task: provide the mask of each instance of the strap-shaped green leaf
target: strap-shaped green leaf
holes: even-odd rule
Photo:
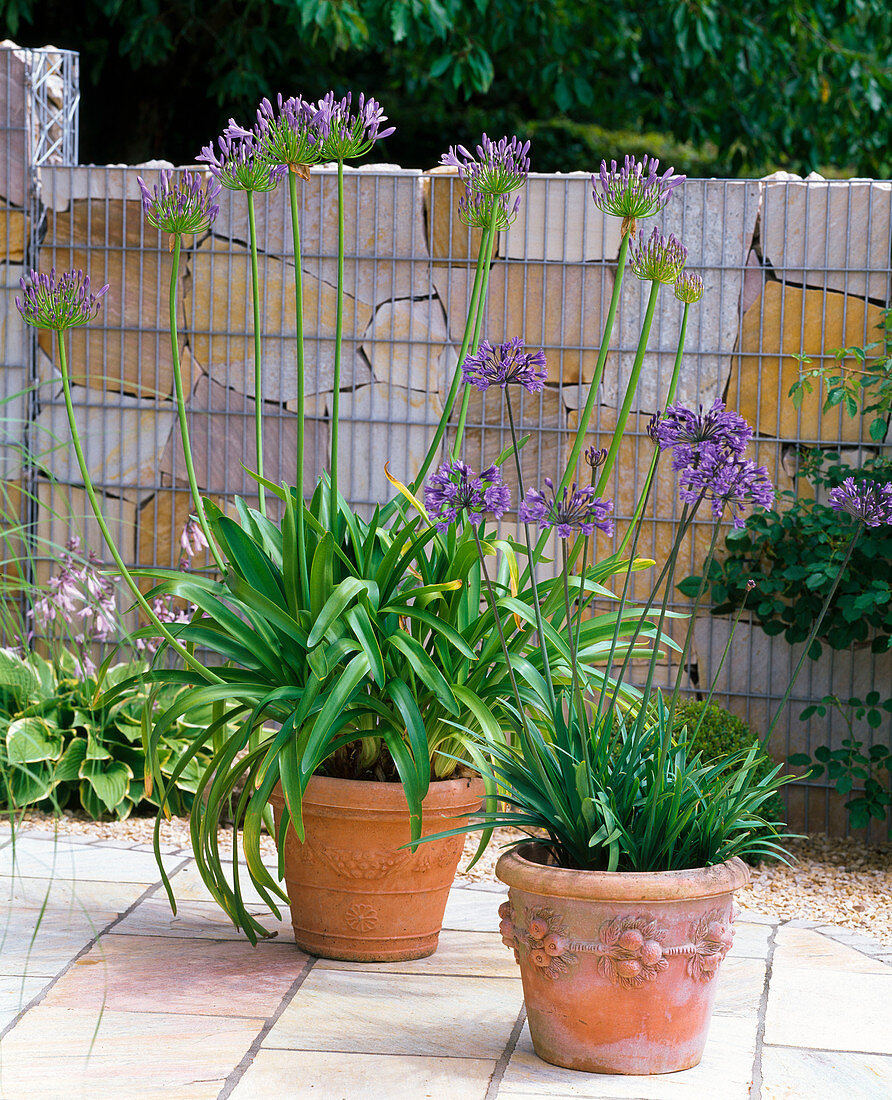
[[[457,717],[459,713],[459,707],[452,689],[424,649],[414,638],[402,631],[399,631],[389,638],[389,645],[403,653],[412,668],[423,684],[431,690],[450,713]]]

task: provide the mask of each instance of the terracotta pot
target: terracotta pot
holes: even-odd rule
[[[317,957],[354,961],[396,961],[424,958],[435,952],[447,899],[464,845],[462,835],[421,845],[414,853],[400,847],[411,840],[408,807],[401,784],[344,780],[312,776],[303,801],[304,844],[290,828],[285,837],[285,878],[296,944]],[[426,835],[450,829],[452,818],[479,810],[484,788],[479,778],[433,781],[422,805],[422,834]],[[271,798],[278,825],[284,801],[277,787]]]
[[[654,1074],[683,1070],[698,1064],[705,1046],[719,967],[733,940],[733,891],[749,882],[749,870],[738,857],[714,867],[669,872],[631,873],[575,871],[544,865],[544,850],[532,842],[500,857],[496,875],[509,886],[509,899],[500,909],[503,942],[514,950],[520,969],[534,1050],[543,1060],[563,1067],[601,1073]]]

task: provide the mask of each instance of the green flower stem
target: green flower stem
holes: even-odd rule
[[[338,542],[338,443],[343,321],[344,265],[345,241],[344,184],[344,161],[339,159],[337,179],[338,217],[337,296],[335,332],[334,367],[331,424],[329,522],[336,546]]]
[[[212,534],[207,520],[203,501],[200,494],[195,473],[186,413],[184,391],[178,345],[178,334],[176,314],[177,309],[178,272],[181,247],[181,234],[174,234],[173,259],[170,282],[169,311],[169,321],[177,411],[188,480],[198,520],[218,568],[222,574],[228,571]]]
[[[468,352],[477,317],[481,290],[488,251],[488,230],[482,234],[469,308],[457,364],[440,419],[431,444],[412,487],[412,492],[417,493],[426,475],[437,455],[448,426],[448,422],[454,408],[462,378],[461,366]]]
[[[482,280],[480,295],[477,307],[471,348],[474,353],[479,346],[483,315],[496,237],[496,232],[494,226],[497,204],[494,202],[490,226],[488,232],[486,259]],[[458,459],[460,455],[472,388],[466,386],[462,398],[462,402],[453,445],[453,458]],[[457,368],[459,375],[464,355],[459,360]]]
[[[487,568],[478,532],[475,526],[470,524],[476,545],[490,604],[492,610],[497,631],[505,660],[505,664],[525,733],[529,738],[529,733],[524,705],[517,684],[511,659],[497,606],[495,595]]]
[[[304,444],[305,422],[305,372],[302,304],[302,267],[296,172],[289,168],[288,174],[295,277],[295,315],[297,374],[297,398],[296,485],[298,498],[296,512],[298,562],[304,598],[309,599],[309,582],[304,517]]]
[[[583,723],[585,712],[578,672],[578,650],[574,643],[571,604],[569,589],[569,563],[566,539],[561,539],[563,584],[564,591],[568,641],[571,665],[571,697],[578,708],[578,722]],[[591,764],[589,750],[589,736],[583,736],[581,740],[586,767],[586,775],[591,775]]]
[[[253,189],[246,192],[248,206],[249,226],[249,240],[251,256],[254,352],[255,445],[256,449],[256,468],[259,476],[263,478],[264,470],[262,416],[262,373],[260,311],[260,295],[254,195]],[[265,485],[259,483],[259,503],[261,515],[266,515],[266,494]]]
[[[114,542],[101,510],[88,468],[82,447],[73,407],[63,332],[57,329],[60,367],[66,411],[75,452],[85,489],[98,525],[118,569],[129,588],[137,604],[157,631],[188,666],[201,675],[210,683],[224,683],[222,679],[195,659],[193,655],[175,638],[149,605],[121,556]]]
[[[713,532],[705,561],[699,589],[691,610],[682,651],[678,659],[679,665],[675,683],[671,697],[669,716],[669,726],[671,730],[685,667],[685,662],[692,642],[696,619],[707,585],[707,579],[715,553],[721,522],[720,517],[713,525]]]
[[[533,591],[533,600],[540,650],[543,662],[543,671],[549,692],[550,701],[554,705],[555,697],[550,665],[548,658],[542,620],[538,587],[528,524],[524,523],[523,528],[530,564],[530,578]],[[517,444],[517,435],[510,393],[510,386],[505,387],[505,396],[518,482],[518,505],[525,494],[521,460]]]
[[[843,576],[856,544],[864,528],[864,522],[859,522],[857,529],[849,545],[832,586],[825,599],[820,612],[810,632],[797,665],[762,742],[763,746],[767,748],[774,729],[788,701],[794,685],[800,673],[812,644],[816,637],[833,597]]]
[[[630,523],[616,552],[620,556],[627,545],[633,529],[640,521],[644,508],[645,500],[648,495],[656,473],[659,451],[655,446],[654,452],[643,490]],[[665,407],[670,406],[675,398],[685,342],[689,308],[690,303],[685,302],[684,307],[675,362],[665,403]]]
[[[635,358],[618,418],[608,451],[607,457],[602,467],[596,487],[596,493],[600,496],[612,472],[625,430],[633,399],[638,386],[650,333],[658,294],[661,286],[660,282],[652,281],[641,334],[639,340]]]

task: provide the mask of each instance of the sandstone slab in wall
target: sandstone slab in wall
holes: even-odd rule
[[[438,299],[428,298],[423,300],[401,300],[385,303],[378,307],[365,335],[361,349],[371,366],[376,382],[387,382],[409,389],[443,393],[445,389],[445,346],[447,338],[445,313]]]
[[[808,355],[815,366],[833,363],[833,349],[873,342],[882,309],[850,295],[800,288],[773,281],[767,283],[762,298],[747,311],[742,323],[739,355],[735,356],[726,402],[754,425],[760,435],[828,442],[868,440],[867,426],[847,416],[838,408],[822,413],[823,398],[816,386],[797,411],[788,395],[791,387],[800,375],[800,362],[793,356]]]
[[[345,292],[351,296],[373,306],[391,298],[428,293],[427,251],[422,215],[421,174],[375,165],[359,169],[345,168]],[[337,249],[338,231],[337,172],[325,167],[312,170],[310,181],[297,181],[300,201],[300,242],[303,270],[333,286],[337,286]],[[293,258],[294,254],[288,183],[284,180],[274,192],[255,195],[256,230],[259,250],[278,257]],[[249,242],[248,204],[244,194],[226,191],[219,197],[221,211],[213,228],[215,236],[247,246]]]
[[[256,472],[255,401],[206,378],[201,378],[195,387],[188,424],[197,483],[206,492],[257,496],[257,484],[243,467]],[[284,481],[293,485],[296,474],[297,439],[297,420],[292,416],[271,405],[263,421],[263,444],[264,476],[277,483]],[[311,491],[327,461],[328,432],[319,421],[308,419],[305,426],[304,469],[304,488]],[[160,458],[160,472],[178,481],[187,476],[178,424]]]
[[[888,181],[854,180],[824,181],[818,176],[810,176],[806,181],[792,174],[779,172],[764,181],[761,240],[764,259],[789,281],[819,288],[823,287],[885,303],[889,295],[889,267],[892,250],[892,184]]]
[[[168,441],[174,422],[173,404],[169,403],[164,407],[124,395],[117,395],[113,401],[102,402],[88,389],[76,387],[73,392],[74,414],[90,474],[97,486],[120,489],[123,496],[138,501],[153,493],[158,477],[158,458]],[[82,484],[81,475],[71,440],[65,408],[61,401],[44,405],[36,419],[41,465],[60,482]]]
[[[759,183],[749,181],[689,180],[675,191],[671,202],[660,214],[638,226],[648,237],[656,224],[662,234],[674,233],[688,249],[688,268],[703,276],[704,297],[689,309],[685,359],[675,400],[688,404],[709,403],[724,392],[739,331],[744,273],[759,210]],[[632,408],[652,413],[663,406],[674,364],[683,306],[675,297],[671,286],[661,287],[639,385]],[[638,280],[629,269],[625,273],[620,307],[611,347],[604,373],[602,402],[620,407],[639,340],[651,283]]]
[[[11,209],[0,210],[0,262],[19,263],[23,261],[26,236],[28,231],[28,219],[23,211]]]
[[[519,193],[521,202],[516,220],[502,236],[501,254],[511,259],[543,260],[569,262],[616,260],[619,251],[621,220],[604,214],[593,204],[591,174],[580,172],[567,175],[530,175],[526,185]]]
[[[250,256],[248,249],[207,237],[190,258],[190,272],[186,280],[186,310],[194,356],[216,381],[251,397],[254,393],[254,358]],[[293,264],[264,255],[259,268],[262,288],[261,313],[263,332],[262,399],[282,404],[297,397],[297,355]],[[335,287],[304,272],[302,290],[307,394],[332,390],[337,294]],[[342,386],[367,384],[371,376],[367,362],[356,354],[356,343],[366,330],[373,314],[371,305],[345,295]]]
[[[545,348],[549,381],[573,383],[592,378],[601,336],[601,319],[606,311],[613,285],[613,271],[599,264],[568,266],[507,261],[494,263],[490,273],[481,337],[495,344],[520,335],[531,348]],[[474,273],[454,266],[433,268],[432,279],[446,310],[450,339],[460,345],[466,323]]]

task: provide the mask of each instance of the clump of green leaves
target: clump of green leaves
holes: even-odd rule
[[[155,793],[146,782],[144,706],[148,702],[163,710],[174,700],[177,688],[166,688],[150,697],[148,688],[134,690],[112,705],[98,705],[99,692],[130,678],[146,675],[147,667],[143,662],[120,663],[100,670],[96,675],[82,675],[77,656],[62,647],[54,664],[34,652],[23,655],[12,649],[0,649],[0,808],[19,810],[30,807],[61,809],[79,808],[95,819],[111,814],[123,820],[135,809],[159,805]],[[210,759],[208,754],[194,760],[167,792],[170,811],[181,814],[188,811],[199,781],[201,760]],[[196,731],[182,723],[168,735],[159,749],[161,773],[169,779],[176,759]]]
[[[838,573],[840,562],[852,537],[854,520],[843,512],[788,491],[778,494],[787,507],[751,514],[743,528],[729,532],[725,539],[725,555],[712,561],[707,574],[713,615],[726,615],[742,608],[752,613],[755,622],[770,636],[783,634],[790,644],[806,640]],[[837,650],[870,640],[872,652],[885,652],[892,642],[892,588],[886,571],[877,569],[877,563],[892,560],[892,528],[886,524],[863,530],[808,655],[815,660],[821,654],[822,642]],[[859,471],[840,464],[838,453],[811,450],[803,456],[799,473],[818,487],[833,488],[847,477],[884,484],[892,479],[892,461],[884,457],[869,459]],[[701,576],[686,577],[677,587],[686,595],[695,596],[700,588]],[[747,581],[756,580],[755,588],[748,590]]]
[[[855,721],[865,721],[872,730],[879,729],[892,713],[892,698],[882,700],[879,692],[871,691],[865,698],[851,697],[844,702],[836,695],[827,695],[818,703],[809,706],[798,716],[804,721],[815,715],[823,719],[833,709],[843,717],[850,735],[841,741],[841,748],[833,750],[826,744],[815,749],[814,757],[807,753],[796,753],[789,757],[790,765],[809,767],[808,778],[817,778],[825,772],[839,794],[846,796],[855,792],[856,796],[845,803],[851,828],[865,828],[872,820],[884,822],[892,803],[892,750],[884,744],[874,744],[868,750],[864,741],[856,738],[854,727]],[[892,820],[888,832],[892,838]]]
[[[760,747],[761,759],[753,774],[759,779],[766,778],[775,766],[762,746],[758,734],[742,719],[728,710],[715,704],[697,700],[678,703],[675,713],[675,723],[677,734],[686,726],[690,747],[695,752],[700,752],[706,762],[715,762],[756,745]],[[781,820],[786,812],[779,792],[765,803],[765,816],[772,820]]]

